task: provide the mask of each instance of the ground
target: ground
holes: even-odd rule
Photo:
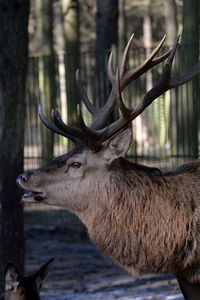
[[[88,240],[86,231],[84,227],[77,218],[67,212],[54,210],[50,211],[29,210],[25,215],[26,249],[26,273],[30,273],[37,269],[49,259],[54,257],[55,261],[43,286],[40,293],[42,300],[111,300],[115,299],[126,300],[137,300],[152,299],[157,300],[161,299],[170,300],[183,300],[176,279],[171,275],[147,275],[136,278],[128,274],[102,255],[98,249]]]

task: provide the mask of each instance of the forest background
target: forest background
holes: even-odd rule
[[[137,0],[133,1],[123,0],[87,0],[83,1],[73,0],[14,0],[10,1],[1,0],[0,11],[0,173],[1,227],[0,237],[1,241],[0,256],[0,293],[4,286],[2,277],[6,264],[12,260],[23,273],[25,252],[24,239],[24,226],[23,209],[20,202],[21,194],[15,183],[16,177],[26,169],[37,167],[72,147],[65,139],[56,137],[40,125],[36,113],[36,105],[41,102],[45,115],[50,118],[50,108],[56,106],[60,108],[64,120],[72,125],[76,124],[76,105],[81,102],[75,80],[76,68],[80,69],[81,77],[86,84],[89,96],[97,106],[105,102],[109,92],[109,83],[106,78],[106,66],[108,55],[112,49],[115,54],[115,66],[130,35],[135,32],[134,43],[129,57],[128,66],[133,67],[143,62],[145,58],[166,33],[166,47],[173,44],[180,33],[182,42],[174,66],[174,73],[183,73],[196,64],[199,59],[199,24],[200,0]],[[200,104],[199,93],[199,79],[196,79],[184,86],[167,93],[155,102],[133,125],[134,142],[131,148],[129,155],[132,160],[156,165],[166,169],[183,161],[199,157],[200,122],[199,113]],[[159,77],[163,69],[159,67],[138,80],[125,93],[127,105],[133,106],[133,101],[137,102]],[[85,120],[90,123],[90,116],[83,107]]]

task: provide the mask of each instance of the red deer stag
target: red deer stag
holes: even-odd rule
[[[5,281],[6,287],[5,285],[6,290],[4,294],[2,295],[1,299],[4,300],[40,300],[39,291],[41,289],[43,282],[47,276],[52,264],[54,260],[55,259],[50,259],[47,263],[42,266],[39,270],[32,275],[31,276],[27,276],[20,278],[18,270],[15,267],[12,263],[8,264],[8,265],[5,272]]]
[[[169,51],[159,57],[155,57],[163,44],[165,36],[154,51],[140,66],[133,70],[126,70],[127,55],[134,35],[132,35],[123,53],[120,64],[115,75],[112,69],[112,52],[109,59],[107,71],[112,88],[108,100],[103,107],[97,108],[91,103],[77,71],[76,77],[82,100],[93,117],[91,125],[86,127],[79,105],[77,112],[80,127],[76,128],[65,124],[62,120],[57,108],[52,110],[53,122],[48,121],[39,107],[39,115],[45,126],[54,132],[72,140],[75,144],[75,149],[55,159],[48,165],[39,169],[22,174],[18,177],[17,182],[26,192],[23,196],[23,201],[38,201],[63,207],[78,215],[87,227],[91,240],[109,257],[130,273],[163,273],[170,272],[176,275],[185,299],[200,299],[200,161],[195,161],[185,165],[172,172],[163,173],[157,169],[132,163],[122,158],[129,148],[132,138],[131,121],[143,112],[145,108],[166,91],[183,84],[190,80],[200,72],[200,65],[198,64],[187,73],[176,77],[171,77],[172,62],[179,43],[179,37]],[[130,109],[125,106],[121,93],[127,85],[150,69],[165,60],[166,61],[161,78],[155,86],[147,92],[139,104]],[[119,119],[109,125],[105,125],[114,107],[116,102],[121,112]]]

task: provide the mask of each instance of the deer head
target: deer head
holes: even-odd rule
[[[110,185],[111,167],[114,162],[128,151],[131,141],[132,136],[131,129],[131,121],[143,112],[152,102],[166,91],[183,84],[190,80],[199,73],[200,68],[199,64],[192,68],[188,73],[175,77],[171,76],[172,64],[176,50],[179,44],[179,36],[169,51],[159,57],[155,57],[165,41],[165,35],[156,48],[146,60],[134,70],[126,70],[127,55],[133,39],[133,34],[128,42],[121,59],[119,67],[114,75],[112,64],[113,53],[109,56],[107,71],[108,77],[111,84],[111,91],[107,101],[103,107],[98,108],[93,106],[87,95],[86,89],[79,78],[79,72],[76,73],[76,78],[82,99],[87,108],[92,115],[93,119],[90,126],[86,126],[82,116],[80,105],[77,109],[77,115],[80,126],[76,128],[65,124],[62,119],[57,109],[52,109],[52,122],[48,121],[43,114],[40,106],[38,112],[41,120],[46,127],[56,133],[72,140],[75,144],[75,149],[55,159],[48,165],[39,169],[20,175],[17,180],[18,185],[26,191],[22,199],[25,201],[37,201],[67,208],[80,216],[85,211],[93,207],[96,209],[106,201],[104,195],[109,193],[112,188]],[[127,85],[135,80],[150,69],[164,61],[166,60],[161,78],[155,86],[145,94],[142,100],[131,109],[125,106],[122,96],[122,92]],[[106,126],[105,124],[117,103],[121,115],[116,121]]]
[[[46,278],[54,260],[53,258],[49,260],[49,261],[39,268],[39,270],[32,275],[30,276],[20,277],[19,272],[16,268],[14,264],[10,263],[7,266],[5,272],[5,292],[1,299],[4,300],[35,300],[40,299],[39,292],[45,279]]]

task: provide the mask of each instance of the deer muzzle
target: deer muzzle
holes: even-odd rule
[[[25,191],[25,192],[22,197],[22,201],[31,202],[33,202],[30,200],[34,200],[39,202],[45,199],[45,198],[42,192],[40,191],[29,189],[28,184],[30,178],[33,173],[31,172],[26,172],[28,173],[21,174],[17,177],[16,182],[19,187],[23,190]]]

